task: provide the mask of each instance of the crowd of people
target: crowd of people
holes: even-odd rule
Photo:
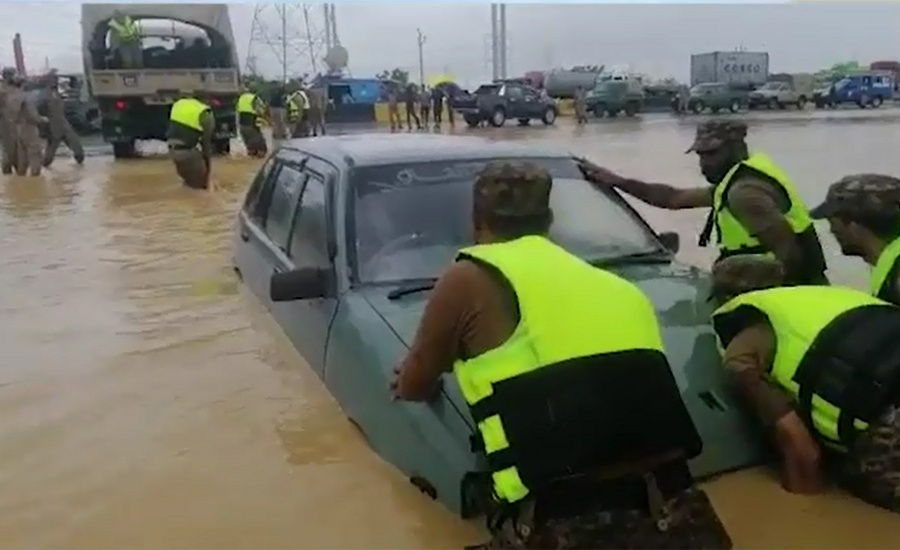
[[[450,105],[450,94],[445,86],[438,85],[430,87],[424,85],[420,86],[410,83],[403,86],[396,83],[387,83],[386,96],[391,132],[402,130],[403,123],[399,104],[403,103],[407,130],[413,131],[413,121],[417,130],[427,129],[431,124],[435,130],[441,127],[445,114],[450,127],[455,127],[454,112]]]
[[[463,249],[434,286],[408,353],[399,366],[391,389],[396,400],[429,401],[439,394],[443,373],[453,373],[477,427],[471,448],[485,456],[489,541],[477,548],[587,549],[732,548],[732,540],[710,501],[691,475],[687,461],[700,453],[702,444],[670,370],[654,306],[636,285],[576,257],[550,241],[552,176],[538,165],[500,161],[489,166],[473,181],[473,246]],[[855,496],[878,507],[900,513],[900,277],[900,178],[877,174],[850,175],[832,184],[823,203],[809,211],[786,173],[764,154],[748,151],[744,122],[713,120],[700,125],[689,153],[696,153],[707,187],[683,188],[620,176],[585,159],[577,159],[585,179],[599,188],[615,188],[652,205],[668,209],[709,208],[708,222],[699,239],[704,246],[714,237],[720,253],[712,268],[710,324],[718,340],[723,366],[777,453],[781,484],[789,492],[811,495],[823,492],[830,477]],[[844,254],[860,257],[873,268],[869,293],[830,284],[813,219],[826,219]]]
[[[84,160],[84,151],[79,137],[66,117],[64,99],[60,94],[58,78],[54,72],[42,77],[33,90],[25,91],[25,78],[12,68],[5,68],[2,72],[2,81],[0,85],[0,140],[2,144],[2,174],[39,176],[43,168],[49,167],[53,162],[60,145],[65,144],[71,151],[76,162],[81,165]]]

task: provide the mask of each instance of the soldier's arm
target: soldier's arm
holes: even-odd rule
[[[770,326],[764,322],[748,327],[733,338],[723,353],[723,364],[730,377],[739,396],[747,403],[771,434],[783,460],[782,483],[786,490],[797,493],[814,493],[822,491],[825,485],[821,461],[821,452],[818,445],[793,407],[791,398],[767,379],[766,373],[770,370],[775,353],[775,336]]]
[[[215,124],[215,119],[213,113],[207,109],[201,116],[200,124],[203,130],[201,140],[201,150],[205,158],[210,158],[212,153],[212,140]]]
[[[730,209],[736,218],[747,230],[751,235],[755,236],[766,249],[772,251],[785,267],[788,273],[795,272],[802,268],[803,256],[799,242],[785,216],[785,209],[778,205],[777,192],[771,184],[753,177],[745,176],[735,183],[728,192],[727,201]]]
[[[457,262],[451,266],[437,282],[427,303],[412,345],[397,371],[397,376],[393,389],[395,398],[411,401],[426,401],[432,398],[438,389],[441,375],[452,370],[454,362],[458,357],[459,343],[470,312],[466,298],[472,285],[472,268],[464,262]]]
[[[36,105],[36,102],[30,97],[26,97],[24,104],[24,112],[28,122],[35,125],[39,125],[46,121],[46,117],[41,116]]]
[[[684,189],[661,183],[650,183],[620,176],[585,159],[577,159],[581,170],[587,180],[596,185],[614,187],[648,204],[661,208],[673,210],[712,206],[714,188],[710,186]]]

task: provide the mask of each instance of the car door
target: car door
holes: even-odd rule
[[[532,118],[540,118],[543,114],[543,109],[544,107],[540,99],[539,93],[534,89],[527,87],[522,87],[523,97],[523,107],[528,116]]]
[[[272,199],[275,181],[280,168],[280,161],[276,156],[272,156],[257,173],[249,189],[243,206],[238,216],[235,245],[234,266],[238,275],[249,289],[265,303],[268,299],[268,285],[272,266],[266,252],[268,239],[265,229]]]
[[[505,95],[507,107],[507,118],[522,118],[528,116],[524,108],[524,95],[521,87],[513,84],[509,84],[505,86]]]
[[[332,166],[318,159],[311,158],[300,168],[287,166],[283,169],[287,171],[298,170],[291,176],[302,182],[303,189],[294,209],[285,248],[275,251],[275,271],[309,268],[326,269],[332,277],[336,277],[334,262],[335,250],[334,242],[332,197],[338,171]],[[325,351],[329,328],[337,307],[337,296],[331,296],[290,302],[272,303],[273,313],[290,339],[320,378],[324,377]]]

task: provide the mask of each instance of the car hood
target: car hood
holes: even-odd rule
[[[629,266],[614,271],[638,285],[655,304],[662,329],[668,357],[684,401],[704,442],[703,452],[690,464],[695,476],[706,477],[755,464],[763,457],[759,434],[727,389],[727,380],[720,361],[715,337],[708,321],[713,306],[708,300],[709,292],[708,273],[695,268],[674,264]],[[409,295],[394,301],[387,300],[387,288],[370,288],[362,290],[368,302],[406,345],[411,345],[427,298],[427,292]],[[471,428],[472,422],[453,376],[445,376],[444,385],[447,394]]]

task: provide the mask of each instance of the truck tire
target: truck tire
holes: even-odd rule
[[[135,141],[132,140],[127,142],[117,142],[113,143],[113,155],[115,159],[123,159],[134,158],[136,155]]]
[[[780,106],[779,102],[778,102],[777,98],[771,98],[768,102],[766,107],[770,110],[774,110],[779,108]]]
[[[547,107],[544,111],[541,119],[544,124],[548,126],[554,124],[557,117],[557,113],[555,108],[551,107]]]
[[[606,109],[605,103],[598,103],[593,106],[593,113],[596,118],[601,118],[604,116]]]
[[[698,100],[691,105],[691,110],[696,114],[698,114],[702,113],[705,107],[704,103],[702,101]]]
[[[639,103],[632,101],[626,104],[624,110],[626,116],[630,117],[634,117],[639,111]]]
[[[798,110],[804,110],[806,106],[807,100],[806,96],[801,95],[800,97],[799,95],[796,105]]]
[[[870,100],[868,96],[869,95],[863,94],[859,99],[856,104],[862,109],[864,109],[869,106]]]
[[[883,103],[883,98],[880,96],[876,96],[871,99],[870,103],[871,107],[875,108],[879,108]]]
[[[213,149],[216,154],[225,156],[229,155],[231,150],[230,148],[231,140],[227,138],[223,139],[214,140],[213,145]]]
[[[481,119],[476,116],[472,115],[464,115],[464,120],[470,128],[474,128],[478,127],[481,121]]]
[[[506,115],[505,110],[501,107],[496,107],[493,112],[490,119],[490,124],[495,127],[501,127],[505,124],[506,120]]]
[[[741,105],[739,100],[735,99],[731,101],[729,105],[729,109],[732,113],[736,113],[740,111]]]

